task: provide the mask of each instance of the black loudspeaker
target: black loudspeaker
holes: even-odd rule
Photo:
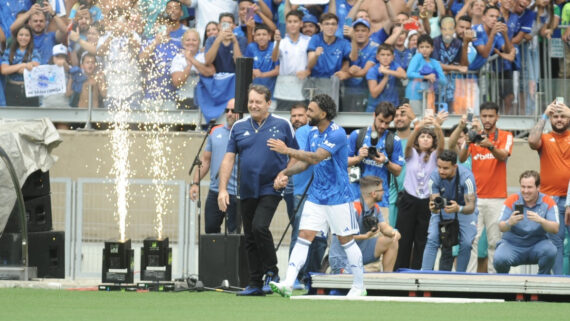
[[[231,234],[227,235],[221,234],[207,234],[200,237],[199,270],[199,277],[205,286],[213,287],[217,287],[221,285],[223,280],[228,280],[231,286],[247,287],[249,279],[247,256],[245,246],[245,239],[244,235]]]
[[[52,229],[51,195],[49,194],[43,196],[31,199],[25,200],[25,208],[28,232],[28,233],[35,232],[51,231]],[[5,227],[4,232],[9,233],[21,233],[20,225],[20,221],[18,204],[16,203]]]
[[[61,231],[50,231],[46,232],[36,232],[28,234],[29,248],[29,266],[33,266],[37,267],[37,276],[41,278],[65,278],[65,232]]]
[[[49,171],[45,172],[45,173],[39,170],[28,176],[22,188],[22,193],[25,201],[27,200],[50,194],[50,188]]]
[[[247,113],[248,89],[252,81],[253,58],[240,57],[236,59],[236,69],[235,92],[235,107],[236,112],[241,113]]]
[[[20,265],[21,261],[22,241],[20,233],[3,233],[0,239],[0,266],[5,265]]]

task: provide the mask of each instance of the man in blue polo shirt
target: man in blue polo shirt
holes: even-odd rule
[[[259,85],[251,85],[248,91],[248,108],[250,117],[237,121],[232,128],[226,152],[219,173],[219,182],[218,205],[221,210],[225,212],[230,202],[228,190],[228,183],[232,169],[236,159],[236,154],[239,154],[239,193],[246,244],[250,277],[249,284],[246,289],[237,294],[247,296],[259,296],[271,291],[268,284],[270,281],[279,280],[276,255],[273,242],[273,237],[269,229],[270,224],[281,197],[280,191],[275,190],[273,184],[275,178],[279,172],[286,168],[290,158],[270,150],[267,146],[268,138],[282,141],[284,145],[297,149],[298,145],[294,138],[293,128],[288,120],[268,113],[271,102],[271,93],[266,87]],[[265,272],[265,288],[262,279]]]
[[[554,234],[558,232],[560,225],[557,205],[551,197],[539,192],[540,178],[538,172],[530,170],[522,173],[519,180],[521,191],[508,197],[505,201],[499,223],[499,229],[503,234],[502,239],[498,242],[494,257],[494,267],[498,273],[508,273],[511,266],[517,266],[523,264],[538,264],[540,274],[549,274],[555,261],[557,250],[546,234]]]
[[[338,24],[338,20],[337,16],[331,13],[324,13],[321,17],[320,21],[322,30],[321,32],[312,36],[307,49],[308,57],[307,69],[311,71],[311,77],[324,78],[328,78],[334,75],[341,80],[347,79],[350,76],[348,72],[351,47],[349,42],[343,38],[336,37],[335,34]]]
[[[40,53],[40,64],[47,64],[52,56],[52,50],[54,45],[62,42],[67,32],[67,26],[63,19],[55,14],[54,10],[48,1],[44,1],[43,5],[38,4],[34,4],[26,13],[20,14],[10,27],[10,31],[13,32],[23,26],[26,22],[33,31],[34,48]],[[55,23],[58,31],[52,32],[47,32],[46,16],[50,16]]]
[[[508,31],[507,26],[503,23],[498,21],[500,10],[495,6],[489,6],[485,8],[483,18],[483,23],[472,27],[476,34],[473,45],[476,48],[477,54],[474,60],[469,64],[469,70],[478,70],[483,66],[490,56],[494,54],[494,49],[500,50],[502,54],[512,55],[514,59],[514,50],[507,33]]]
[[[220,210],[217,203],[219,182],[218,179],[218,174],[221,163],[226,151],[230,131],[239,116],[234,110],[235,100],[231,99],[227,104],[225,111],[226,125],[220,125],[213,128],[207,140],[206,146],[201,158],[202,164],[199,171],[195,171],[190,193],[190,197],[194,202],[200,197],[199,193],[199,187],[200,181],[210,170],[210,185],[205,206],[205,233],[220,233],[221,229],[220,227],[224,219],[226,213],[227,215],[226,225],[229,233],[235,233],[238,229],[236,207],[236,187],[237,169],[236,165],[232,171],[228,186],[228,192],[230,196],[230,203],[225,213]]]
[[[457,164],[457,152],[450,150],[445,150],[438,155],[437,164],[437,171],[432,172],[428,184],[431,188],[430,204],[431,216],[428,231],[428,236],[426,246],[424,250],[422,264],[422,270],[433,270],[435,262],[437,251],[440,246],[440,233],[439,224],[441,217],[445,220],[454,219],[458,220],[459,226],[459,253],[457,257],[457,262],[456,271],[461,272],[465,272],[470,258],[471,246],[476,234],[476,188],[475,179],[472,172],[467,168]],[[436,207],[434,199],[439,198],[448,200],[443,209]]]
[[[404,163],[404,158],[400,138],[389,130],[388,127],[394,118],[396,111],[394,106],[388,102],[381,102],[376,108],[374,112],[374,117],[372,126],[368,126],[361,145],[357,146],[358,138],[361,134],[362,129],[356,130],[351,133],[348,140],[348,149],[349,151],[348,166],[360,166],[361,177],[372,175],[382,178],[383,184],[384,191],[389,191],[390,180],[389,175],[398,176]],[[388,221],[389,193],[384,193],[383,198],[379,205],[385,220]],[[360,196],[360,189],[358,183],[356,182],[351,185],[354,194],[356,197]],[[389,138],[393,142],[391,156],[386,149],[386,143]],[[369,147],[375,147],[377,154],[371,156]],[[373,132],[377,135],[375,140],[372,139]]]
[[[214,64],[217,73],[235,73],[235,59],[242,57],[247,45],[247,39],[243,37],[235,35],[232,30],[235,28],[235,19],[232,13],[226,13],[228,12],[220,14],[219,20],[219,27],[220,31],[216,37],[211,37],[207,39],[205,47],[205,60],[207,65]]]
[[[353,238],[359,231],[353,207],[351,202],[354,198],[349,186],[347,167],[348,152],[346,134],[344,129],[332,121],[336,114],[336,105],[330,96],[321,94],[315,96],[309,104],[307,114],[313,127],[311,131],[304,151],[289,148],[281,141],[272,138],[266,143],[272,150],[297,160],[280,173],[275,180],[275,188],[284,188],[287,184],[289,176],[302,172],[313,164],[313,179],[303,211],[299,227],[299,236],[290,256],[286,278],[283,283],[270,282],[271,290],[285,297],[289,297],[292,292],[292,287],[300,270],[304,266],[311,243],[317,234],[327,231],[330,227],[332,233],[336,235],[346,253],[353,277],[353,283],[347,297],[366,296],[363,279],[362,253]]]

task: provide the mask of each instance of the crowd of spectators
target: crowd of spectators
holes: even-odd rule
[[[477,81],[479,72],[494,55],[498,58],[491,68],[500,80],[500,95],[503,114],[534,114],[534,102],[540,79],[546,77],[538,54],[542,49],[537,40],[561,38],[568,52],[570,28],[560,31],[558,25],[570,21],[570,6],[562,0],[551,1],[545,0],[457,0],[332,0],[326,5],[293,5],[287,0],[221,0],[217,1],[183,0],[45,0],[36,2],[9,0],[0,10],[0,43],[2,48],[0,106],[86,107],[89,100],[95,107],[119,108],[190,109],[200,108],[204,111],[217,106],[211,85],[200,86],[218,75],[235,74],[236,57],[254,58],[253,83],[266,85],[274,94],[275,108],[285,110],[299,101],[306,101],[308,87],[318,87],[323,91],[340,89],[339,107],[341,111],[372,112],[379,101],[388,101],[397,107],[402,99],[408,99],[415,113],[420,114],[424,108],[460,113],[479,104],[479,93],[488,89]],[[67,79],[67,93],[51,97],[25,97],[23,72],[44,64],[54,64],[64,68]],[[552,59],[553,78],[570,74],[557,59]],[[234,93],[227,92],[219,110],[209,114],[213,118],[221,115],[226,102]],[[90,87],[91,98],[84,92]]]

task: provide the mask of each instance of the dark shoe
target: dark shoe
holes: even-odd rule
[[[239,296],[265,296],[265,294],[262,290],[261,288],[253,286],[247,286],[244,290],[237,293],[236,295]]]
[[[265,276],[264,284],[262,288],[262,291],[266,294],[273,294],[273,292],[269,284],[270,282],[274,282],[278,283],[280,280],[279,276],[277,275],[273,272],[267,272],[267,274]]]

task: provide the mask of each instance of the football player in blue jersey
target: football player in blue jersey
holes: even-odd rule
[[[330,228],[333,234],[337,236],[345,252],[354,278],[352,286],[347,296],[365,296],[366,292],[363,282],[363,274],[362,253],[353,238],[353,234],[358,234],[359,230],[352,204],[353,197],[349,184],[347,168],[348,158],[348,151],[346,131],[332,120],[336,115],[336,105],[329,95],[316,95],[308,106],[307,116],[310,120],[309,124],[313,127],[309,133],[309,137],[304,151],[287,147],[281,140],[269,139],[267,143],[271,150],[288,156],[297,162],[291,162],[287,168],[279,173],[275,180],[274,187],[279,190],[285,187],[290,176],[303,171],[312,165],[314,178],[301,217],[297,241],[291,253],[286,278],[282,283],[269,282],[273,291],[285,297],[289,297],[292,292],[292,287],[299,271],[305,263],[310,245],[317,233],[325,232]]]

